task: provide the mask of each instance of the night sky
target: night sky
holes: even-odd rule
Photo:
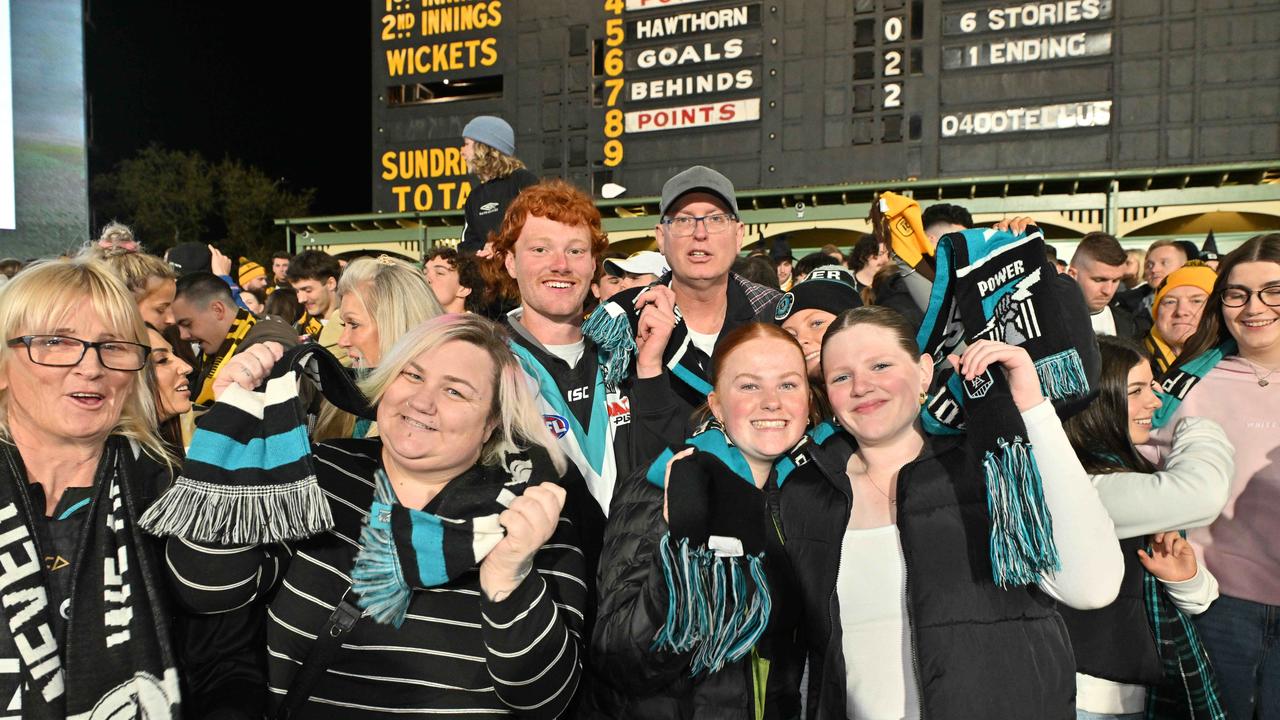
[[[103,172],[153,142],[174,150],[196,150],[213,162],[227,155],[258,167],[272,177],[283,178],[290,189],[316,188],[314,215],[362,213],[370,210],[370,51],[370,6],[365,2],[307,3],[290,0],[259,2],[189,2],[173,0],[140,3],[91,0],[86,13],[85,64],[89,111],[90,175]]]

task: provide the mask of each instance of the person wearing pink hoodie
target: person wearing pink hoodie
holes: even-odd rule
[[[1153,438],[1157,451],[1167,453],[1179,420],[1184,417],[1207,417],[1219,423],[1236,450],[1235,469],[1226,506],[1215,522],[1188,534],[1201,562],[1218,578],[1222,597],[1195,621],[1217,674],[1228,717],[1241,718],[1280,719],[1280,547],[1280,233],[1255,236],[1225,257],[1198,326],[1162,382],[1166,402],[1154,419],[1160,428]]]

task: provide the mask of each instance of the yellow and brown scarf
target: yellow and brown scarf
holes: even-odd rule
[[[212,358],[202,353],[200,357],[200,368],[207,368],[207,372],[200,372],[201,381],[199,391],[194,404],[205,409],[214,402],[213,385],[218,373],[227,360],[237,352],[244,339],[258,320],[246,310],[241,309],[238,312],[219,352]]]

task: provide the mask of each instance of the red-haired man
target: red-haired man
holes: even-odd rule
[[[566,182],[551,179],[524,189],[511,204],[493,243],[494,256],[519,287],[521,304],[505,318],[512,335],[512,346],[529,376],[539,383],[543,417],[584,479],[590,498],[583,498],[583,526],[579,529],[590,572],[594,573],[615,482],[660,454],[664,447],[642,448],[633,424],[636,408],[632,407],[629,382],[606,386],[598,347],[582,333],[584,303],[608,244],[599,213],[589,196]]]

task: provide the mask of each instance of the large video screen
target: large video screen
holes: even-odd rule
[[[80,245],[89,236],[88,215],[82,4],[80,0],[0,0],[0,257],[33,258],[55,254]]]

